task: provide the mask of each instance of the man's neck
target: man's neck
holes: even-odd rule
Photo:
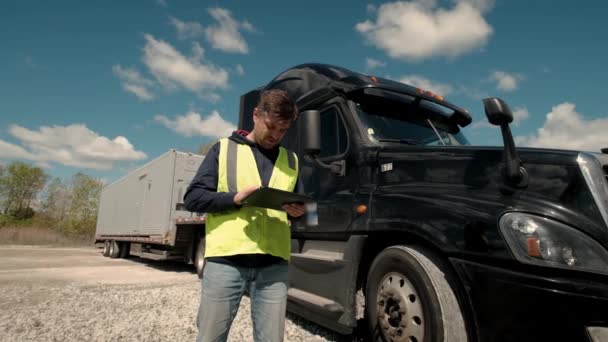
[[[246,137],[248,140],[256,144],[257,144],[257,140],[256,142],[253,131],[249,133]]]

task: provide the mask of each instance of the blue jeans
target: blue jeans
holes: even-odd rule
[[[255,342],[278,341],[283,341],[288,283],[288,265],[286,261],[260,268],[246,267],[241,267],[221,262],[207,261],[205,265],[201,283],[201,300],[198,312],[197,325],[199,329],[197,338],[197,342],[226,341],[228,336],[229,330],[240,304],[241,297],[248,292],[251,300],[251,313],[253,324],[253,334]]]

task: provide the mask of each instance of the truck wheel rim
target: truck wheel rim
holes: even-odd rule
[[[196,265],[197,271],[202,270],[203,269],[205,260],[204,259],[204,250],[200,250],[202,249],[200,247],[198,251],[197,249]]]
[[[392,272],[385,275],[379,285],[377,300],[377,316],[380,329],[386,341],[405,342],[422,342],[424,338],[424,330],[425,318],[423,314],[423,308],[417,292],[408,279],[403,274]]]

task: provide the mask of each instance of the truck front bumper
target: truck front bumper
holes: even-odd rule
[[[557,270],[550,276],[543,275],[491,266],[459,259],[450,259],[464,286],[476,325],[475,329],[480,341],[559,341],[608,342],[608,276],[584,273],[579,277],[573,277],[574,272],[563,273]]]

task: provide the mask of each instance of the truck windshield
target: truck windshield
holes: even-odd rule
[[[410,106],[378,106],[369,104],[355,103],[359,115],[369,139],[375,142],[381,142],[398,143],[410,145],[445,145],[450,146],[469,145],[468,141],[458,128],[435,119],[431,119],[428,115],[422,115]]]

